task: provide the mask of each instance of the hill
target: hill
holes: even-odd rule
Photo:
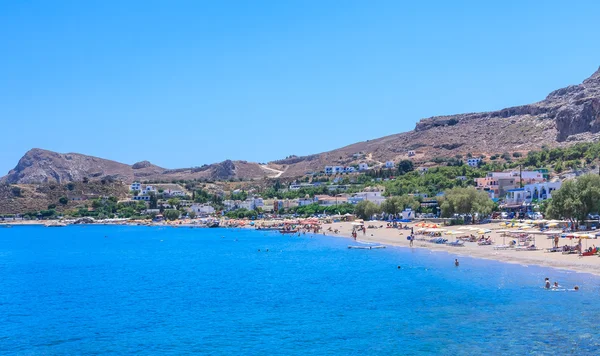
[[[0,183],[16,184],[57,183],[76,182],[86,180],[98,180],[105,178],[130,183],[136,180],[143,181],[163,181],[201,179],[224,180],[241,178],[246,179],[258,179],[278,174],[276,170],[264,168],[258,164],[244,161],[235,161],[227,160],[223,162],[199,167],[176,169],[165,169],[144,161],[130,165],[91,156],[75,153],[68,153],[64,154],[36,148],[29,151],[20,159],[16,167],[5,176],[0,179]]]
[[[287,178],[299,177],[309,172],[321,172],[325,165],[355,165],[363,161],[372,166],[382,166],[384,162],[411,159],[417,164],[424,164],[443,157],[493,155],[518,152],[522,153],[546,147],[566,146],[578,142],[597,141],[600,136],[600,69],[582,83],[553,91],[543,100],[536,103],[508,108],[496,111],[432,117],[420,120],[414,130],[377,139],[357,143],[328,152],[301,157],[293,156],[264,165],[243,161],[226,161],[200,167],[176,169],[165,169],[144,161],[130,165],[75,153],[64,154],[38,149],[30,150],[0,182],[15,184],[54,182],[60,183],[107,177],[128,183],[137,180],[167,181],[171,180],[208,179],[212,180],[255,179],[280,177]]]
[[[598,141],[600,128],[600,68],[594,74],[582,83],[553,91],[542,101],[532,104],[508,108],[492,112],[474,113],[432,117],[420,120],[414,130],[373,140],[361,142],[328,152],[304,157],[295,157],[271,163],[278,167],[287,169],[283,175],[289,177],[301,175],[308,171],[321,171],[325,165],[342,165],[355,164],[362,160],[372,165],[379,165],[387,160],[397,161],[410,158],[418,164],[426,163],[435,158],[472,154],[473,156],[520,152],[539,149],[543,146],[551,147],[571,145],[576,142]],[[358,160],[353,156],[361,152],[365,154]],[[415,151],[415,156],[409,156],[408,151]]]

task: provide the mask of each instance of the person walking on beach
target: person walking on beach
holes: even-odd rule
[[[554,247],[557,248],[559,247],[559,237],[557,234],[554,239]]]
[[[411,235],[409,238],[410,238],[410,244],[409,242],[410,247],[413,247],[414,240],[414,236]]]

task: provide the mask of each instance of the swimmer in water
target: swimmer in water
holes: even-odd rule
[[[553,284],[552,289],[558,289],[560,287],[558,283],[559,282],[554,282],[554,286]]]
[[[457,268],[459,266],[459,262],[458,259],[455,259],[454,264]]]
[[[401,266],[397,266],[397,269],[401,269]]]
[[[579,289],[579,287],[578,286],[574,286],[574,291],[578,291]]]
[[[544,288],[546,289],[550,289],[551,285],[551,284],[549,280],[549,278],[545,278],[545,284]]]

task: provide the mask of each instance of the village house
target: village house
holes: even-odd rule
[[[385,163],[385,167],[388,169],[390,169],[394,168],[395,165],[393,161],[388,161]]]
[[[358,168],[359,171],[364,171],[369,169],[369,168],[368,164],[363,162],[364,163],[359,163]]]
[[[130,186],[130,191],[141,191],[142,187],[140,182],[133,182]]]
[[[478,167],[481,161],[481,158],[468,158],[467,161],[467,165],[471,166],[472,167]]]

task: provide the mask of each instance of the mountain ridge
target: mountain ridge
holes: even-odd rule
[[[552,91],[542,100],[534,103],[485,112],[435,116],[419,120],[413,130],[355,143],[331,151],[299,157],[295,156],[270,162],[266,165],[239,160],[235,161],[229,160],[200,167],[165,169],[144,160],[131,165],[77,153],[60,153],[39,149],[31,149],[19,161],[16,167],[0,180],[5,183],[20,183],[65,182],[106,177],[129,182],[139,180],[208,179],[216,180],[237,179],[290,178],[302,176],[309,172],[321,172],[325,165],[355,165],[363,161],[371,166],[380,167],[387,161],[412,160],[417,164],[424,164],[438,157],[453,157],[459,155],[490,155],[508,152],[525,152],[545,146],[551,147],[568,145],[583,141],[597,141],[600,137],[600,68],[580,84],[572,85]]]

